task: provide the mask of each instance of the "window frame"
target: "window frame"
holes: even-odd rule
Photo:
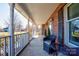
[[[71,42],[70,43],[69,34],[69,22],[76,20],[74,19],[79,19],[79,17],[76,17],[72,19],[68,19],[68,7],[73,3],[68,3],[70,4],[66,4],[64,7],[64,41],[65,45],[66,45],[73,48],[74,47],[79,47],[79,46]]]

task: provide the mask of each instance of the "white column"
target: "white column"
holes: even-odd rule
[[[34,35],[34,24],[32,24],[32,38]]]
[[[9,53],[10,56],[14,56],[15,55],[15,51],[14,42],[14,27],[13,29],[14,25],[14,8],[15,4],[13,3],[11,3],[10,6],[10,25],[9,29],[10,35],[11,36],[9,44],[10,44],[10,47],[9,50],[10,48]]]
[[[28,21],[28,40],[30,40],[29,29],[29,18]]]

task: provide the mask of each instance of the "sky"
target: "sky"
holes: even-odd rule
[[[0,28],[4,28],[8,26],[6,25],[10,23],[9,19],[10,21],[10,8],[8,4],[9,3],[0,3]],[[19,16],[17,17],[19,21],[20,19],[22,26],[22,28],[25,28],[27,25],[27,19],[23,16],[16,10],[15,9],[15,14],[17,14]],[[15,15],[15,16],[16,16],[17,15]]]
[[[0,28],[3,28],[7,26],[5,23],[5,20],[6,22],[9,17],[10,9],[9,10],[9,5],[8,4],[0,3]]]

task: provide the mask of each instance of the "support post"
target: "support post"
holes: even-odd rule
[[[15,54],[15,49],[14,45],[15,47],[14,40],[14,9],[15,5],[16,4],[12,3],[10,5],[10,25],[9,30],[10,34],[11,38],[10,36],[9,47],[9,54],[10,56],[14,56]]]
[[[30,40],[30,36],[29,29],[29,18],[28,20],[28,40]]]

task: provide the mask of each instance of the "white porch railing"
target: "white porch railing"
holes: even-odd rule
[[[20,34],[14,35],[14,38],[15,42],[14,40],[15,51],[15,55],[17,55],[26,45],[26,43],[27,45],[29,41],[28,38],[28,33],[24,33]],[[11,36],[7,36],[3,37],[0,37],[0,56],[8,56],[10,52],[10,47],[11,49],[10,44],[10,40]]]

